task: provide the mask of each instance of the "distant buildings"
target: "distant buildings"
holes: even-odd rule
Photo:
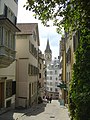
[[[46,89],[47,95],[52,96],[53,99],[58,99],[59,97],[59,88],[57,86],[60,82],[59,77],[60,71],[59,60],[55,58],[56,59],[52,60],[50,64],[48,64],[46,69],[47,73],[46,84]]]
[[[50,48],[49,41],[50,40],[47,40],[47,44],[45,52],[45,60],[46,70],[45,75],[46,73],[45,89],[45,94],[50,97],[51,95],[53,98],[54,99],[58,99],[59,97],[59,88],[56,86],[58,85],[60,81],[59,80],[60,68],[59,63],[59,59],[56,59],[56,57],[53,61],[52,58],[52,52]]]
[[[38,67],[39,71],[38,80],[38,86],[37,84],[38,88],[38,97],[39,97],[43,98],[44,92],[44,86],[45,74],[44,75],[45,71],[44,73],[45,69],[45,65],[44,61],[45,63],[44,54],[42,54],[42,53],[39,49],[38,56]],[[39,102],[39,101],[38,100],[38,102]]]
[[[15,104],[16,84],[15,68],[16,64],[16,58],[15,56],[16,54],[15,45],[16,47],[15,42],[16,44],[15,39],[15,33],[19,31],[20,30],[16,27],[17,17],[18,2],[15,0],[0,0],[0,113],[1,113],[9,109],[14,108],[15,108]]]

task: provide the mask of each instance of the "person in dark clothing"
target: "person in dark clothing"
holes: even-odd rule
[[[51,104],[52,98],[51,96],[49,100],[50,102]]]

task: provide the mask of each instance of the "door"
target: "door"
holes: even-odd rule
[[[4,82],[1,82],[0,85],[0,108],[3,108],[4,106]]]
[[[29,104],[31,107],[31,82],[29,85]]]

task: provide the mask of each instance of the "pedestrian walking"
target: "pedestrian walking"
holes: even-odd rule
[[[52,99],[52,95],[49,99],[49,100],[51,104]]]

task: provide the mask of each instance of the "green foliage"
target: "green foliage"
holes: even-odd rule
[[[47,22],[50,20],[52,20],[54,25],[59,27],[58,28],[57,31],[60,33],[62,27],[64,27],[66,31],[67,30],[70,28],[71,30],[75,30],[79,28],[80,30],[80,28],[85,26],[88,21],[87,22],[87,17],[90,17],[90,16],[87,16],[87,14],[90,14],[90,1],[88,0],[27,0],[26,6],[25,4],[24,7],[29,10],[35,13],[34,17],[39,19],[40,20],[41,20],[44,25],[47,25]]]
[[[77,50],[75,56],[76,54],[76,62],[73,66],[73,74],[70,87],[69,96],[69,107],[71,118],[73,120],[90,120],[90,29],[89,31],[86,27],[86,29],[81,31],[81,34],[80,43]]]

